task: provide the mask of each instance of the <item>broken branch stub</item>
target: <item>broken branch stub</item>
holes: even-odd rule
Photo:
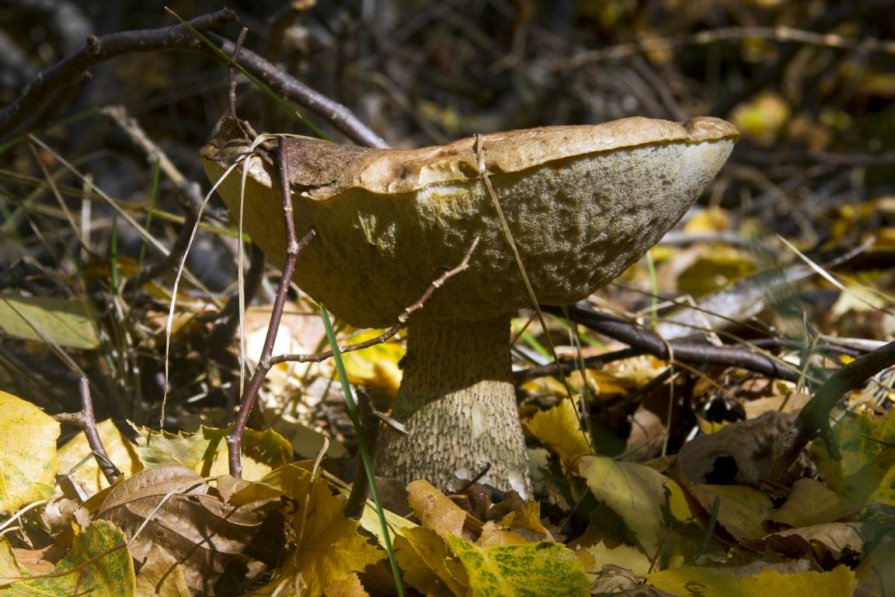
[[[455,488],[492,463],[482,482],[528,495],[530,484],[519,420],[503,421],[516,412],[510,373],[508,318],[514,310],[529,305],[530,299],[480,172],[473,137],[442,146],[410,150],[369,150],[300,137],[289,138],[289,169],[297,234],[316,228],[319,240],[302,255],[293,280],[347,323],[360,327],[387,327],[426,289],[442,268],[459,263],[474,236],[482,239],[466,270],[439,288],[409,323],[409,344],[403,383],[393,413],[411,431],[407,437],[386,429],[377,448],[377,472],[404,480],[424,478],[445,489]],[[696,118],[684,124],[641,118],[630,118],[601,125],[551,127],[481,135],[481,156],[539,303],[565,306],[584,297],[632,265],[678,221],[725,162],[739,134],[731,124],[715,118]],[[285,253],[282,210],[273,166],[267,157],[248,156],[244,228],[272,259],[282,264]],[[208,178],[217,182],[231,163],[251,149],[231,120],[223,119],[202,155]],[[218,188],[233,213],[239,209],[241,174],[237,168]]]

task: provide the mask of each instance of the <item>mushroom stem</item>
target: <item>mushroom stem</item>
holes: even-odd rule
[[[405,484],[416,479],[425,479],[448,491],[457,489],[487,469],[480,481],[501,490],[515,490],[526,498],[532,492],[526,451],[511,379],[511,364],[509,347],[510,315],[504,315],[489,320],[452,322],[411,321],[408,327],[407,353],[403,362],[404,374],[392,414],[408,431],[407,436],[387,427],[381,432],[376,449],[376,470],[379,475],[396,478]]]

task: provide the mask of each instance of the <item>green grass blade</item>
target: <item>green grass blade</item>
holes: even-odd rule
[[[347,377],[342,358],[329,315],[324,305],[320,304],[320,311],[328,342],[332,351],[334,360],[345,398],[347,410],[357,435],[359,452],[372,496],[375,504],[380,523],[392,573],[395,581],[398,596],[403,597],[404,593],[400,574],[392,545],[390,533],[376,483],[373,466],[363,427],[361,423],[356,403]]]

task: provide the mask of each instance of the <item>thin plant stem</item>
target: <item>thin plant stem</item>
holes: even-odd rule
[[[357,436],[359,453],[367,479],[367,483],[375,505],[397,593],[400,597],[404,595],[402,580],[392,545],[390,533],[380,495],[376,483],[371,454],[367,444],[365,431],[360,419],[359,412],[350,387],[339,348],[326,307],[321,303],[320,311],[327,338],[332,351],[338,376],[343,390],[347,410]]]

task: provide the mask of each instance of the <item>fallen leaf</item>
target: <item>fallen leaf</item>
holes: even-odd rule
[[[846,418],[833,428],[833,437],[841,454],[841,460],[834,459],[829,456],[822,442],[814,442],[813,449],[815,459],[827,485],[847,498],[861,504],[872,500],[895,507],[895,409],[884,416],[878,416],[866,411]]]
[[[69,475],[90,497],[110,485],[92,455],[83,430],[73,437],[58,451],[57,458],[60,472]],[[107,455],[125,477],[130,477],[144,468],[133,443],[119,430],[110,418],[97,424],[97,431]]]
[[[666,526],[663,514],[663,507],[666,503],[666,481],[671,481],[650,467],[634,463],[618,462],[610,458],[601,456],[584,456],[579,461],[578,470],[593,495],[620,516],[639,542],[648,553],[654,553],[666,531]]]
[[[712,485],[704,484],[684,486],[694,499],[704,508],[705,512],[710,512],[715,498],[719,499],[718,525],[730,534],[737,541],[762,537],[767,533],[763,523],[772,511],[772,504],[770,499],[763,493],[749,486],[743,485]]]
[[[402,530],[396,537],[394,544],[398,563],[407,583],[426,595],[465,595],[468,589],[468,578],[464,568],[454,560],[445,543],[433,530],[421,527]]]
[[[325,481],[315,477],[305,467],[311,464],[297,465],[283,466],[265,477],[265,483],[278,486],[294,508],[288,519],[288,528],[296,548],[289,554],[268,583],[253,593],[258,595],[281,594],[284,586],[295,592],[309,595],[321,595],[327,587],[344,580],[350,575],[380,561],[385,556],[383,552],[358,533],[358,522],[344,516],[345,498],[331,494]]]
[[[553,596],[574,595],[587,595],[590,584],[580,561],[571,550],[558,543],[531,543],[523,545],[488,547],[481,548],[455,535],[447,534],[444,540],[466,569],[469,579],[470,593],[475,596],[549,595]]]
[[[576,463],[579,458],[592,452],[588,443],[586,435],[580,428],[580,423],[573,404],[571,400],[565,399],[560,401],[558,405],[546,411],[537,412],[529,421],[524,423],[526,429],[546,447],[559,457],[564,471],[568,471]]]
[[[513,511],[505,516],[499,521],[498,526],[520,533],[527,535],[529,540],[546,541],[552,542],[554,539],[551,533],[543,524],[540,517],[540,503],[535,501],[528,501],[521,508]]]
[[[91,350],[100,346],[94,321],[95,315],[86,302],[66,298],[42,296],[0,296],[0,328],[11,337],[40,342],[50,341],[62,347]]]
[[[447,532],[456,535],[462,535],[464,527],[467,522],[468,513],[462,509],[439,490],[426,481],[418,480],[410,483],[407,487],[409,504],[422,526],[434,530],[439,536],[444,537]]]
[[[774,412],[768,412],[756,419],[736,422],[713,434],[699,436],[684,444],[678,455],[677,470],[680,477],[691,484],[712,483],[740,483],[758,487],[762,478],[767,475],[773,462],[775,441],[793,424],[794,414],[785,415]],[[800,477],[811,467],[806,455],[801,455],[796,465],[790,468],[791,482]]]
[[[56,441],[60,432],[59,424],[39,408],[11,394],[0,391],[0,411],[3,415],[0,419],[0,514],[12,514],[20,507],[34,501],[48,498],[53,492],[55,475],[58,470],[56,455]]]
[[[217,496],[210,493],[210,488],[201,476],[179,465],[163,465],[142,471],[111,488],[97,513],[97,517],[116,523],[127,534],[130,552],[138,563],[144,564],[155,545],[162,547],[181,564],[188,585],[193,591],[209,592],[231,559],[240,555],[259,529],[266,515],[273,509],[279,506],[279,502],[270,499],[235,507],[225,503]]]
[[[805,478],[796,481],[787,500],[781,507],[769,517],[769,521],[795,528],[804,527],[836,521],[855,512],[860,509],[860,505],[853,503],[837,493],[830,490],[817,480]]]
[[[762,541],[768,548],[789,558],[794,559],[808,555],[813,557],[823,568],[831,568],[838,563],[848,563],[842,559],[854,560],[863,553],[864,539],[860,534],[860,523],[828,523],[785,530],[765,536]]]
[[[14,581],[17,580],[23,576],[22,572],[19,567],[11,547],[6,537],[0,537],[0,588],[4,587]]]
[[[765,595],[810,595],[814,597],[839,597],[852,594],[855,583],[855,574],[846,567],[842,566],[828,572],[803,571],[792,574],[783,573],[770,569],[753,576],[744,576],[735,570],[719,568],[703,568],[690,566],[652,573],[646,578],[651,586],[675,595],[699,595],[703,597],[727,597]]]
[[[125,535],[111,522],[95,521],[83,532],[76,534],[70,550],[47,575],[14,583],[4,590],[3,597],[46,595],[89,595],[93,597],[128,597],[134,595],[136,587],[133,562],[127,548]]]
[[[338,597],[369,597],[369,593],[364,588],[357,573],[351,573],[345,579],[334,582],[327,586],[323,593],[325,596]]]
[[[154,595],[164,597],[188,597],[194,594],[187,581],[185,570],[175,557],[158,544],[153,544],[149,551],[136,579],[136,589],[138,595]]]
[[[141,460],[148,468],[162,464],[178,464],[208,478],[229,474],[228,448],[226,440],[230,428],[214,428],[203,426],[195,433],[184,432],[174,433],[154,430],[150,428],[133,426],[139,436],[136,443],[136,448]],[[293,455],[291,444],[276,432],[271,430],[260,431],[246,429],[242,438],[242,478],[251,481],[259,480],[274,469],[291,461]]]
[[[344,366],[350,383],[364,386],[373,391],[378,391],[392,397],[396,396],[402,377],[402,372],[398,365],[399,361],[404,357],[405,349],[399,342],[392,340],[362,350],[345,353],[343,357]],[[345,340],[346,345],[362,342],[379,336],[383,330],[367,330],[348,336]]]
[[[579,549],[585,550],[592,556],[594,563],[594,569],[587,571],[593,573],[598,573],[606,566],[610,565],[625,569],[640,577],[646,576],[652,570],[653,562],[640,548],[624,544],[620,544],[613,547],[608,546],[602,539],[596,543]]]

